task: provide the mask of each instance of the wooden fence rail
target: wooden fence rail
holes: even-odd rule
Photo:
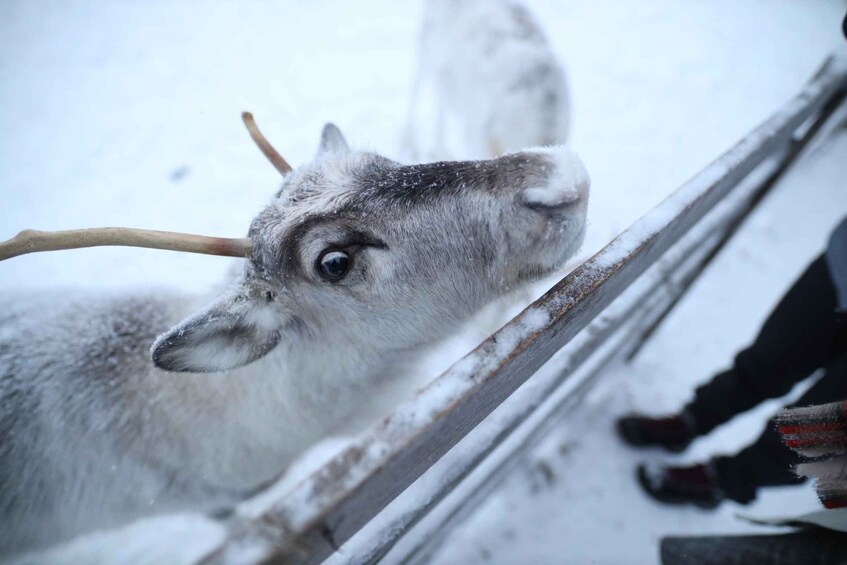
[[[793,134],[828,102],[847,88],[847,63],[832,58],[791,102],[569,275],[509,323],[426,387],[413,402],[408,402],[356,440],[351,446],[301,483],[260,517],[235,524],[223,544],[204,559],[210,563],[267,560],[282,562],[321,562],[360,530],[475,427],[653,265],[667,283],[692,254],[702,258],[713,248],[695,246],[691,254],[679,253],[678,260],[658,260],[767,158],[786,148]],[[525,419],[542,400],[537,399],[503,420],[505,424],[457,458],[455,464],[437,480],[409,511],[401,511],[384,523],[385,535],[373,537],[354,561],[372,561],[385,554],[407,529],[414,525]],[[622,323],[632,323],[632,306],[619,306],[597,322],[571,355],[568,368],[547,384],[552,390],[586,360]],[[655,287],[657,282],[645,279],[640,285]]]

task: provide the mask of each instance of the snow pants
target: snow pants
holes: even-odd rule
[[[734,416],[755,406],[764,400],[783,396],[796,384],[822,368],[825,374],[793,405],[803,406],[847,399],[847,327],[836,309],[836,294],[825,258],[821,255],[815,259],[780,301],[765,322],[753,344],[737,354],[732,368],[719,374],[696,390],[695,397],[686,407],[695,420],[698,435],[705,434]],[[721,486],[729,498],[743,503],[755,499],[757,487],[793,484],[801,482],[792,472],[793,465],[799,462],[799,456],[784,446],[774,426],[770,423],[755,443],[731,457],[718,457],[714,461]]]

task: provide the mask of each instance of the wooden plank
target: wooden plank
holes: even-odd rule
[[[788,105],[657,207],[422,391],[415,401],[408,403],[363,435],[348,449],[320,469],[260,517],[237,526],[222,546],[206,558],[210,562],[274,559],[281,562],[317,562],[329,555],[425,471],[584,327],[773,150],[782,143],[833,94],[845,86],[845,64],[830,60],[804,90]]]

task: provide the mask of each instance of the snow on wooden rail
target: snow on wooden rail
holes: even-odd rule
[[[588,324],[770,154],[785,144],[799,127],[837,93],[847,88],[847,61],[830,59],[796,98],[577,269],[428,386],[414,399],[380,422],[259,517],[236,524],[223,544],[204,559],[209,563],[272,560],[282,562],[318,562],[328,557],[442,456]]]

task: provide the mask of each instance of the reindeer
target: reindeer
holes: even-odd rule
[[[83,532],[124,523],[141,516],[175,510],[223,511],[278,477],[297,454],[327,435],[357,433],[422,384],[406,377],[422,349],[444,337],[489,302],[560,267],[580,246],[584,232],[590,178],[572,151],[559,147],[524,150],[491,160],[404,165],[375,154],[351,150],[335,125],[325,125],[315,160],[295,170],[263,139],[249,115],[244,116],[251,134],[283,176],[281,189],[251,223],[247,238],[234,240],[114,228],[50,233],[26,231],[0,247],[0,259],[27,252],[95,245],[136,245],[243,257],[218,297],[195,297],[160,291],[102,296],[78,293],[2,297],[0,308],[0,553],[6,554],[59,541]]]
[[[505,151],[540,145],[564,144],[567,139],[569,126],[569,95],[563,68],[537,23],[528,10],[515,0],[426,0],[419,44],[418,69],[413,88],[404,143],[409,154],[415,159],[482,158],[497,156]]]

